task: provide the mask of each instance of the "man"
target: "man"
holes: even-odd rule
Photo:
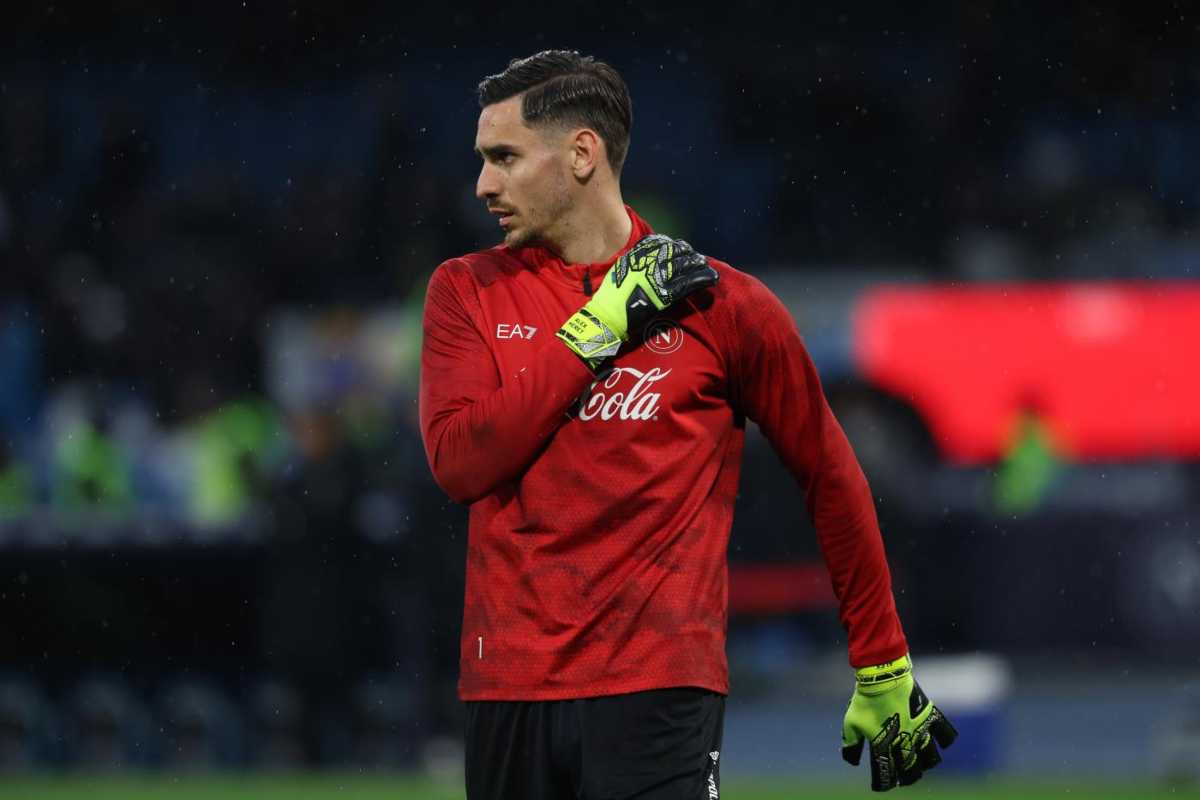
[[[843,756],[857,764],[865,737],[870,739],[873,789],[911,782],[940,760],[932,740],[949,745],[954,730],[914,684],[868,485],[824,398],[816,372],[786,309],[760,282],[677,241],[657,234],[622,201],[619,182],[633,120],[627,87],[614,68],[574,52],[546,50],[481,81],[476,150],[483,162],[476,189],[504,233],[503,245],[442,263],[430,280],[424,322],[420,414],[426,452],[436,480],[453,499],[470,505],[467,583],[461,646],[460,695],[467,704],[466,777],[468,798],[716,798],[727,670],[725,654],[727,549],[747,417],[756,422],[804,489],[840,604],[858,682],[843,727]]]

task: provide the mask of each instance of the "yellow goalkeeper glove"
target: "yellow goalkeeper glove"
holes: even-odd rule
[[[896,786],[915,783],[925,770],[935,767],[941,760],[937,747],[949,747],[959,734],[937,707],[933,705],[913,678],[911,661],[907,655],[892,662],[856,670],[856,689],[850,700],[843,723],[842,758],[853,766],[859,763],[865,740],[870,743],[871,787],[872,791],[886,791]]]
[[[703,255],[696,253],[687,242],[658,234],[651,234],[641,239],[614,264],[591,299],[564,323],[556,336],[595,371],[607,359],[616,355],[622,343],[629,340],[651,317],[696,290],[714,284],[719,276]]]

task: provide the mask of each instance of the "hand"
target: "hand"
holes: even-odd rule
[[[718,279],[718,274],[702,255],[695,252],[687,242],[658,234],[651,234],[641,239],[615,263],[592,298],[562,326],[556,335],[594,370],[606,359],[616,355],[622,343],[629,340],[656,312],[664,310],[693,291],[714,284]]]
[[[899,659],[882,665],[857,669],[856,686],[844,718],[842,740],[842,758],[853,766],[859,764],[865,737],[870,743],[871,787],[872,791],[886,791],[896,786],[915,783],[925,770],[935,767],[941,760],[937,747],[949,747],[959,734],[937,707],[932,704],[913,678],[911,661],[907,655]]]

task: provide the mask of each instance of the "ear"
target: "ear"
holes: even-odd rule
[[[580,128],[573,133],[570,140],[572,172],[577,179],[585,181],[591,178],[606,156],[604,143],[593,129],[586,128]]]

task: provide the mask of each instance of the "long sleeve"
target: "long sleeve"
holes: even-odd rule
[[[465,264],[452,260],[441,265],[430,279],[424,312],[419,403],[420,426],[426,454],[437,483],[457,502],[471,503],[517,477],[533,460],[565,418],[565,413],[593,378],[589,370],[551,334],[531,348],[527,363],[512,374],[501,375],[480,325],[484,316],[474,291],[461,291],[452,271],[466,272]]]
[[[718,302],[731,303],[733,356],[729,366],[734,406],[756,423],[805,492],[807,504],[840,606],[840,620],[848,635],[850,664],[857,667],[883,663],[907,653],[907,645],[895,606],[889,570],[870,489],[850,445],[828,405],[815,368],[790,314],[777,297],[756,278],[737,272],[737,287],[724,280],[728,292]]]

